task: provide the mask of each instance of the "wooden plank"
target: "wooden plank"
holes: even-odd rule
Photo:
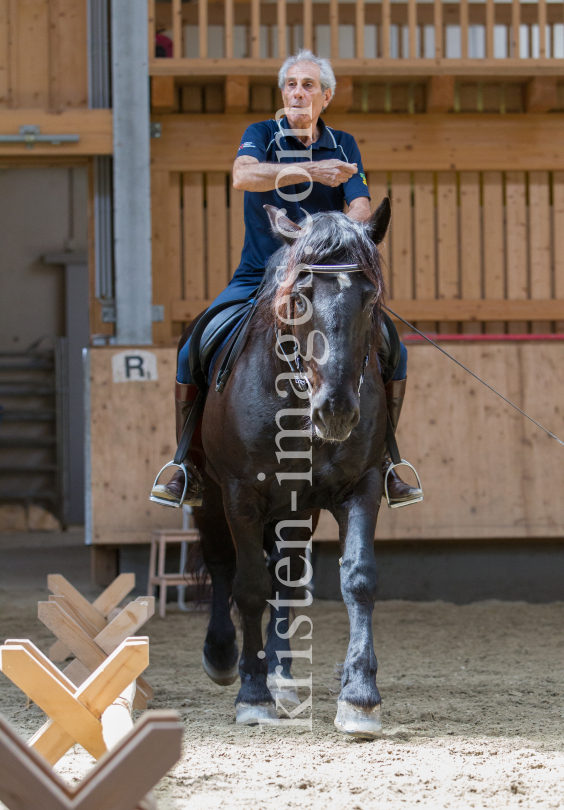
[[[355,46],[356,58],[360,59],[364,58],[364,53],[365,13],[365,4],[364,0],[355,0]]]
[[[436,297],[436,244],[435,221],[435,186],[433,172],[416,172],[414,176],[414,222],[415,244],[414,248],[415,258],[415,298],[432,299]],[[417,328],[423,331],[436,331],[436,323],[425,321],[418,321]]]
[[[468,42],[469,20],[468,0],[460,0],[460,26],[461,48],[461,59],[468,59]]]
[[[438,172],[437,177],[437,266],[438,275],[437,282],[438,297],[442,299],[455,299],[460,298],[460,288],[458,258],[459,244],[458,224],[457,179],[455,172]],[[441,322],[439,326],[439,333],[456,333],[459,329],[451,322]]]
[[[409,54],[409,59],[415,59],[417,55],[417,0],[408,0],[408,20]]]
[[[480,193],[480,180],[478,172],[462,172],[460,176],[460,251],[461,273],[461,298],[479,300],[482,296],[482,243]],[[462,323],[462,333],[481,333],[481,327],[479,323]]]
[[[225,0],[225,54],[226,58],[232,58],[234,52],[233,48],[234,14],[234,0]]]
[[[207,0],[198,0],[198,15],[199,37],[199,59],[206,58],[208,54],[208,5]]]
[[[331,59],[339,59],[339,0],[329,0],[329,14]]]
[[[178,108],[176,88],[174,77],[170,76],[153,76],[151,79],[151,112],[154,114],[162,114],[174,112]]]
[[[240,264],[245,235],[244,210],[244,192],[231,187],[230,192],[229,225],[230,278]]]
[[[513,58],[519,58],[520,54],[520,8],[521,4],[520,0],[512,0],[511,35],[511,49],[510,56]]]
[[[413,246],[412,225],[411,178],[409,172],[394,172],[391,176],[391,192],[392,218],[389,239],[391,243],[391,282],[389,292],[393,298],[410,299],[413,295]]]
[[[557,81],[555,77],[534,77],[528,81],[525,87],[525,108],[528,113],[545,113],[557,108],[559,105]]]
[[[69,0],[50,0],[49,53],[50,69],[50,107],[55,110],[61,110],[88,106],[88,72],[87,55],[88,51],[87,36],[88,27],[87,16],[87,4]]]
[[[556,299],[564,299],[564,172],[553,172],[553,229],[554,251],[553,255],[554,267],[554,293]],[[564,332],[564,321],[557,321],[554,329],[558,332]]]
[[[546,28],[547,21],[546,4],[546,0],[538,0],[538,16],[539,38],[539,58],[543,60],[546,56]]]
[[[442,0],[434,0],[434,20],[435,42],[435,58],[440,60],[443,56],[443,17]]]
[[[49,601],[60,605],[65,612],[74,619],[74,620],[81,628],[85,632],[92,638],[93,638],[97,635],[98,631],[91,623],[87,621],[83,615],[78,611],[66,597],[63,596],[49,595]]]
[[[92,604],[95,609],[103,616],[107,618],[112,611],[120,604],[135,586],[135,573],[121,573],[103,592]]]
[[[172,339],[171,301],[181,297],[182,291],[181,181],[181,174],[177,172],[163,172],[153,171],[151,180],[153,251],[153,303],[164,305],[164,320],[153,325],[153,339],[155,343],[170,343]]]
[[[374,211],[385,197],[389,195],[387,176],[386,172],[369,172],[367,176],[369,189],[371,196],[371,206]],[[381,267],[384,278],[386,289],[389,293],[391,289],[390,268],[390,257],[389,244],[390,235],[389,231],[384,240],[379,246],[379,251],[381,259]],[[395,216],[394,211],[391,216]]]
[[[92,626],[99,632],[105,628],[106,622],[104,618],[98,611],[64,576],[57,574],[50,574],[47,579],[48,589],[55,595],[66,597],[68,600],[88,622]]]
[[[454,109],[455,97],[455,76],[434,76],[427,82],[427,98],[426,111],[429,113],[445,113],[450,112]]]
[[[206,291],[204,239],[205,241],[204,222],[204,177],[202,172],[193,172],[182,174],[183,194],[183,242],[184,256],[183,267],[184,271],[183,288],[185,298],[205,298]],[[174,319],[174,313],[170,316]]]
[[[484,260],[484,297],[489,300],[498,300],[505,298],[505,267],[504,244],[503,191],[503,181],[501,172],[483,172],[483,216]],[[502,333],[506,330],[504,323],[500,322],[486,324],[485,331],[491,333]]]
[[[196,298],[198,299],[187,299],[173,302],[172,307],[172,320],[178,322],[190,322],[211,305],[214,300],[210,298],[206,299]],[[133,540],[130,542],[148,542],[148,540]],[[145,537],[145,532],[140,536]]]
[[[154,597],[144,597],[144,601],[140,601],[130,602],[128,606],[122,610],[118,616],[111,622],[107,626],[95,639],[96,645],[108,655],[112,653],[119,645],[143,626],[149,617],[149,613],[154,614]],[[152,602],[152,607],[150,611],[148,602]]]
[[[494,59],[494,36],[495,14],[495,0],[486,0],[486,58],[490,59]]]
[[[312,50],[313,45],[313,11],[312,4],[313,0],[303,0],[303,26],[304,48]]]
[[[208,172],[206,177],[207,183],[206,235],[207,245],[207,297],[213,300],[222,292],[228,282],[228,258],[226,176],[224,172]]]
[[[106,749],[102,736],[100,721],[76,699],[73,693],[66,688],[51,675],[48,670],[44,667],[23,648],[14,646],[0,647],[0,667],[3,673],[41,708],[48,716],[57,718],[56,722],[72,737],[93,756],[98,759],[105,753]]]
[[[77,134],[81,137],[77,143],[63,143],[56,145],[39,143],[33,145],[32,149],[26,148],[25,144],[12,144],[0,143],[0,157],[18,158],[23,156],[27,160],[44,156],[50,156],[68,161],[71,157],[94,155],[113,154],[112,131],[112,111],[105,109],[79,109],[67,110],[55,114],[42,109],[31,109],[0,109],[0,133],[18,135],[21,126],[31,124],[39,126],[42,134]]]
[[[225,80],[225,114],[235,113],[234,114],[246,113],[249,108],[249,76],[227,76]]]
[[[507,297],[512,300],[526,300],[528,296],[528,249],[527,239],[528,233],[526,187],[525,172],[507,172],[505,179],[506,213],[507,284]],[[508,327],[508,333],[521,334],[528,331],[527,321],[509,322]]]
[[[278,59],[285,59],[287,52],[287,25],[286,0],[277,0],[277,17],[278,39]]]
[[[182,0],[172,0],[172,29],[173,51],[173,58],[181,58],[183,55],[182,30]],[[201,51],[199,56],[202,56]]]
[[[564,115],[556,112],[550,115],[506,114],[409,115],[348,113],[334,116],[330,125],[352,134],[360,145],[365,170],[410,171],[414,170],[445,171],[564,170]],[[185,115],[162,116],[162,137],[152,141],[152,161],[155,168],[177,171],[200,171],[212,168],[216,171],[230,171],[243,132],[251,123],[264,119],[260,114],[241,116]],[[8,111],[0,112],[0,118]]]
[[[8,639],[4,642],[6,646],[19,646],[26,650],[27,653],[37,661],[57,680],[69,691],[74,692],[74,685],[30,640],[24,639]]]
[[[0,0],[0,109],[7,108],[10,104],[11,91],[10,82],[10,60],[9,37],[9,12],[10,0]]]
[[[382,11],[381,34],[381,39],[382,57],[389,60],[391,51],[390,46],[391,13],[391,5],[390,0],[382,0]]]
[[[156,0],[148,0],[148,52],[150,60],[155,58],[156,25],[156,21],[155,6]]]
[[[564,301],[550,299],[517,301],[485,299],[472,300],[455,299],[451,300],[437,299],[403,300],[394,298],[390,305],[397,313],[408,320],[459,321],[491,322],[536,320],[546,322],[563,319],[564,311]],[[495,334],[499,334],[499,322],[494,329],[489,330]],[[541,331],[544,335],[548,331],[546,324]]]
[[[12,106],[19,107],[49,109],[50,104],[49,37],[49,0],[10,0],[9,12],[10,28],[10,47],[9,51],[12,85]]]
[[[530,172],[529,177],[529,203],[530,277],[530,291],[532,299],[546,299],[551,297],[551,259],[549,177],[547,172]],[[531,322],[531,329],[533,333],[541,333],[552,330],[544,322]]]
[[[260,58],[260,0],[250,0],[251,15],[250,38],[251,47],[250,49],[252,58]]]

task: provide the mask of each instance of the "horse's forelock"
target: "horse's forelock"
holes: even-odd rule
[[[362,268],[365,275],[376,286],[379,300],[384,296],[384,283],[380,265],[380,258],[378,248],[369,237],[363,224],[350,219],[341,213],[330,212],[314,215],[301,223],[304,230],[302,235],[295,239],[293,244],[285,245],[274,254],[267,267],[265,285],[259,301],[259,310],[264,326],[270,326],[279,321],[279,312],[284,313],[283,305],[286,296],[291,294],[300,270],[300,265],[317,264],[357,264]]]

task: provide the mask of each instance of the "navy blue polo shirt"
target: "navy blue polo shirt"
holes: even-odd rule
[[[240,263],[232,281],[260,283],[267,262],[280,245],[271,232],[270,222],[263,206],[269,204],[285,210],[288,217],[296,223],[303,218],[306,212],[312,214],[327,211],[342,211],[345,203],[349,204],[358,197],[370,197],[359,150],[354,138],[350,134],[330,128],[319,118],[318,123],[320,135],[317,141],[308,147],[291,134],[286,117],[279,120],[269,120],[253,124],[245,130],[237,156],[248,155],[255,157],[260,162],[285,164],[335,159],[358,164],[358,172],[345,183],[333,188],[317,182],[310,183],[305,177],[305,182],[265,192],[244,192],[245,239]],[[289,201],[287,195],[293,195]]]

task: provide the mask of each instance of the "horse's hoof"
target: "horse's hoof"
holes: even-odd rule
[[[236,723],[241,725],[274,724],[278,722],[276,708],[273,703],[262,703],[253,705],[241,702],[236,705]]]
[[[338,700],[338,711],[334,723],[339,730],[345,733],[359,738],[372,739],[380,736],[382,729],[380,715],[381,706],[378,705],[371,709],[366,709],[353,705],[346,701]]]
[[[224,686],[233,684],[237,680],[238,674],[238,663],[235,664],[230,670],[224,671],[217,670],[206,658],[205,653],[203,656],[203,666],[206,673],[216,684]]]
[[[296,687],[293,679],[279,678],[275,675],[269,674],[267,678],[267,687],[271,693],[275,702],[286,703],[292,704],[298,706],[302,704],[298,696]]]

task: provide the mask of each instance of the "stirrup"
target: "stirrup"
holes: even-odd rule
[[[150,497],[150,501],[158,503],[170,507],[179,508],[183,505],[186,495],[188,484],[188,475],[186,467],[183,462],[179,463],[172,461],[163,466],[157,475],[152,488],[152,492],[157,485],[160,477],[166,468],[173,466],[183,470],[185,478],[185,483],[181,499],[178,503],[168,499],[160,498],[151,494]]]
[[[420,478],[416,470],[413,465],[401,458],[401,461],[396,464],[391,460],[387,469],[384,481],[384,491],[389,508],[398,508],[420,502],[424,500],[423,490],[422,490]],[[421,495],[411,499],[400,502],[391,503],[388,491],[388,476],[391,470],[399,466],[406,466],[413,470],[417,479],[418,487],[421,491]]]

